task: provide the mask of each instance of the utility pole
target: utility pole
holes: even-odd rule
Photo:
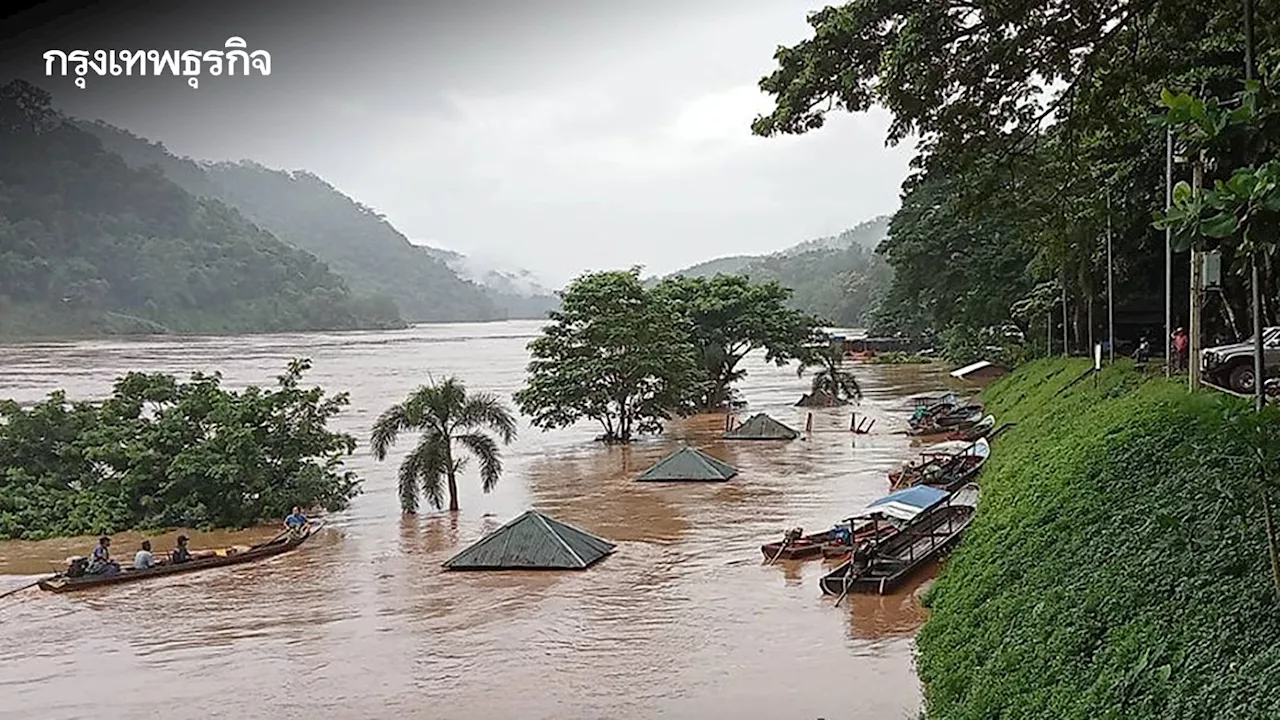
[[[1263,340],[1263,325],[1261,303],[1259,260],[1258,252],[1253,250],[1251,260],[1251,285],[1254,344],[1254,375],[1255,409],[1260,412],[1265,406],[1265,370]],[[1244,0],[1245,60],[1246,81],[1254,81],[1253,34],[1253,0]]]
[[[1189,389],[1194,392],[1200,387],[1201,321],[1203,254],[1193,246],[1191,250],[1189,323],[1188,324],[1189,338],[1188,356],[1187,360]],[[1203,180],[1204,151],[1201,150],[1193,165],[1193,196],[1199,198]]]
[[[1061,288],[1063,325],[1062,331],[1063,339],[1063,357],[1069,357],[1068,332],[1068,320],[1067,301],[1066,284],[1065,277],[1066,275],[1064,266],[1063,275],[1063,279]]]
[[[1251,258],[1251,289],[1253,310],[1255,411],[1261,413],[1265,406],[1265,373],[1259,263],[1259,255],[1255,248]],[[1259,462],[1258,475],[1259,491],[1262,497],[1270,563],[1276,592],[1280,596],[1280,547],[1277,542],[1277,530],[1267,483],[1266,466]],[[1246,81],[1254,81],[1254,49],[1253,0],[1244,0],[1244,21]]]
[[[1165,371],[1166,377],[1170,377],[1172,364],[1172,315],[1171,311],[1172,295],[1172,229],[1167,227],[1165,234],[1166,245],[1165,252],[1165,342]],[[1167,131],[1166,164],[1166,214],[1171,210],[1172,204],[1173,172],[1173,132],[1171,126]]]
[[[1107,193],[1107,249],[1108,299],[1108,331],[1109,363],[1114,363],[1115,355],[1114,320],[1114,279],[1112,257],[1112,226],[1110,189]]]

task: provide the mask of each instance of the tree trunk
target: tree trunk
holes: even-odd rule
[[[455,512],[459,511],[457,484],[456,483],[456,469],[452,457],[451,442],[446,447],[447,486],[449,497],[449,508],[450,512]]]

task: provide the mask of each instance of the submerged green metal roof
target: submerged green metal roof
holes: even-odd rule
[[[448,569],[583,569],[613,552],[616,546],[579,528],[557,521],[535,510],[529,510],[462,551],[443,564]]]
[[[756,440],[791,440],[799,437],[799,432],[787,426],[764,413],[758,413],[723,436],[727,439]]]
[[[736,475],[738,470],[704,452],[685,445],[679,450],[663,459],[639,476],[637,481],[725,481]]]

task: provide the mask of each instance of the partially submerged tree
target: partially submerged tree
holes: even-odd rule
[[[753,283],[745,275],[719,275],[709,278],[678,277],[665,280],[653,290],[659,301],[668,303],[689,322],[690,339],[705,376],[705,389],[697,399],[700,410],[720,410],[729,402],[733,384],[747,374],[737,366],[746,355],[757,349],[766,350],[766,360],[780,367],[801,356],[809,344],[826,339],[818,331],[819,321],[814,316],[787,307],[792,291],[776,282]]]
[[[355,438],[327,429],[327,423],[349,403],[346,394],[326,396],[324,389],[299,387],[309,361],[294,360],[273,388],[249,387],[240,392],[223,389],[219,375],[194,374],[186,383],[164,374],[131,373],[117,380],[110,397],[101,403],[69,402],[62,391],[27,409],[10,400],[0,401],[0,537],[36,539],[59,535],[110,533],[136,528],[191,527],[243,527],[285,515],[293,505],[338,511],[359,492],[360,481],[342,465],[355,448]]]
[[[437,509],[443,508],[443,495],[447,489],[450,512],[458,510],[457,476],[464,469],[467,457],[456,452],[455,444],[478,460],[483,492],[487,493],[496,486],[502,471],[501,453],[497,442],[485,430],[492,432],[505,446],[516,438],[516,424],[513,416],[496,396],[488,393],[468,393],[462,382],[450,376],[443,381],[419,388],[402,403],[390,407],[376,420],[371,437],[372,452],[381,462],[402,431],[421,431],[419,443],[402,461],[399,471],[399,494],[402,511],[415,514],[422,494]]]
[[[597,272],[578,277],[562,293],[562,309],[550,313],[551,322],[529,346],[532,354],[526,387],[515,394],[516,404],[540,429],[564,428],[584,418],[598,422],[604,431],[601,440],[627,443],[637,434],[661,431],[662,421],[693,409],[693,397],[701,391],[699,371],[687,321],[642,285],[639,267],[628,271]]]
[[[817,368],[813,377],[809,397],[828,397],[839,404],[851,401],[859,401],[862,397],[862,390],[855,376],[843,367],[844,356],[842,347],[831,344],[823,349],[807,353],[798,370],[798,376],[803,376],[806,370]]]

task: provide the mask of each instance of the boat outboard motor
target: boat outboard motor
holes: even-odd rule
[[[75,557],[70,560],[68,567],[65,573],[67,577],[75,578],[84,576],[89,563],[89,559],[84,557]]]

